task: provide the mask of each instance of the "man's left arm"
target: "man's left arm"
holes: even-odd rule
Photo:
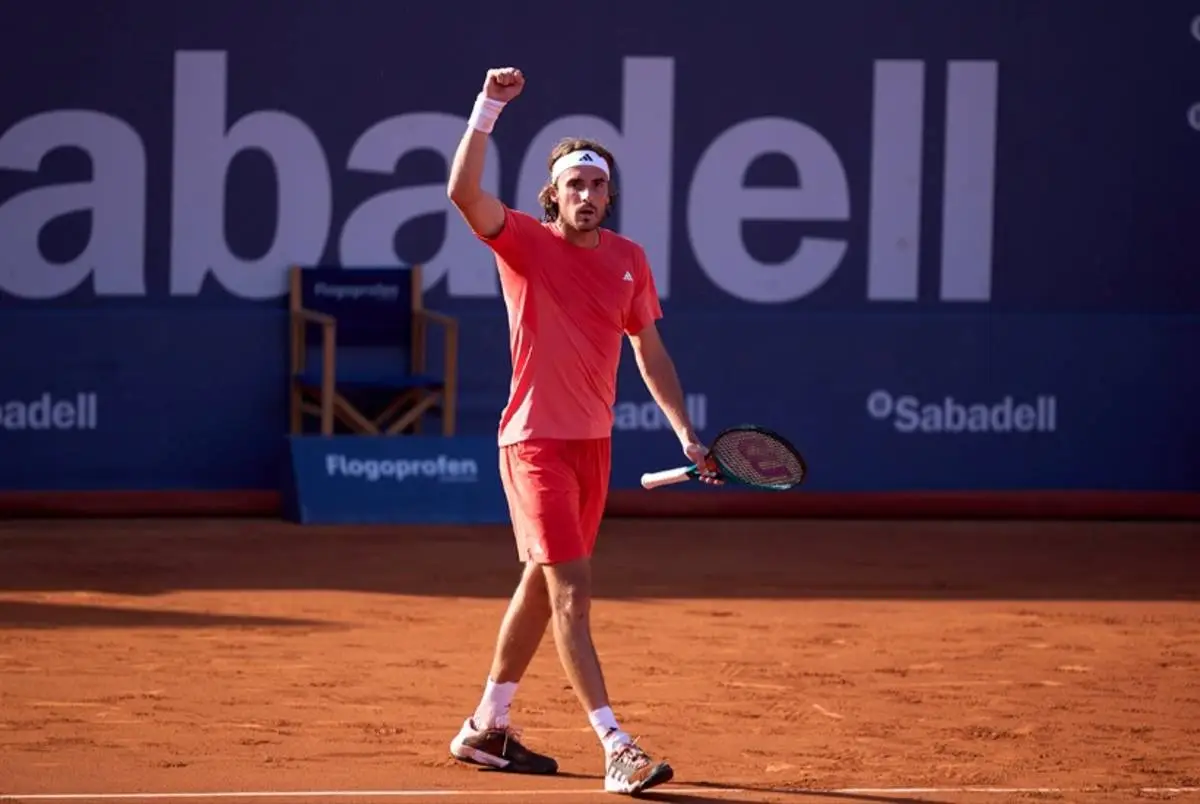
[[[640,248],[636,254],[635,293],[625,321],[625,332],[629,338],[642,379],[655,401],[666,416],[682,447],[684,454],[693,464],[702,469],[701,480],[716,484],[712,471],[712,462],[707,459],[707,449],[699,440],[686,408],[685,399],[676,369],[656,325],[662,314],[653,275]]]
[[[684,394],[674,364],[655,324],[652,320],[634,334],[629,336],[637,364],[644,382],[655,401],[666,416],[688,460],[701,469],[700,480],[707,483],[721,484],[715,477],[713,462],[708,458],[706,446],[699,440],[686,408]]]
[[[651,321],[630,337],[633,353],[643,381],[654,399],[667,418],[673,430],[685,448],[690,444],[697,444],[698,440],[686,409],[685,398],[676,368],[655,323]]]

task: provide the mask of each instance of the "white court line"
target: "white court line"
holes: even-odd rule
[[[1187,795],[1200,793],[1200,787],[1081,788],[1031,787],[1027,788],[1019,787],[926,787],[898,788],[848,788],[833,790],[779,790],[780,794],[801,793],[809,795],[845,795],[880,796],[913,794],[932,795],[958,794],[1039,795],[1062,795],[1067,794],[1078,795],[1115,794],[1138,795]],[[738,791],[748,793],[754,791]]]
[[[123,801],[195,799],[352,798],[509,797],[611,795],[598,787],[572,789],[498,790],[441,789],[417,790],[235,791],[158,793],[112,793],[0,794],[0,801]],[[727,787],[668,787],[659,788],[658,792],[679,794],[812,795],[859,795],[950,794],[954,793],[1015,795],[1026,794],[1078,794],[1117,793],[1170,795],[1199,794],[1200,787],[1070,788],[1046,787],[991,787],[983,786],[937,787],[845,788],[766,788],[762,789]]]
[[[58,794],[0,794],[0,801],[90,801],[94,800],[123,801],[192,799],[333,798],[378,798],[485,797],[533,796],[610,794],[597,787],[583,789],[493,790],[447,789],[412,790],[302,791],[235,791],[217,792]],[[666,792],[697,794],[704,792],[738,792],[732,789],[716,788],[659,788]]]
[[[0,794],[0,801],[122,801],[194,799],[332,798],[369,798],[490,797],[573,795],[610,794],[597,787],[584,789],[492,790],[475,790],[461,789],[324,791],[251,791],[151,793],[47,794]],[[698,794],[704,792],[737,792],[732,790],[704,788],[660,788],[666,792]]]

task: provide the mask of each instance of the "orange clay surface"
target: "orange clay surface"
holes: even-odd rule
[[[661,801],[833,802],[1200,801],[1200,532],[1195,524],[1122,523],[722,521],[612,520],[604,525],[595,562],[594,634],[619,719],[651,752],[673,761],[677,778],[654,797]],[[554,779],[466,769],[449,760],[446,746],[482,690],[496,628],[519,570],[506,528],[303,528],[269,520],[19,521],[0,524],[0,794],[105,793],[225,793],[224,801],[601,801],[602,755],[547,638],[517,696],[513,716],[531,747],[557,755],[563,772]],[[229,793],[381,790],[389,795],[236,798]],[[971,786],[1046,788],[1050,791],[969,792]]]

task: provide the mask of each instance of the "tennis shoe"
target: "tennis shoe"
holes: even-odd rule
[[[472,719],[468,718],[450,745],[450,753],[455,759],[468,764],[483,766],[511,773],[538,774],[555,774],[559,768],[556,760],[529,750],[519,740],[519,731],[510,726],[477,729]]]
[[[673,777],[673,770],[667,762],[655,761],[634,741],[616,745],[607,753],[604,786],[606,792],[633,795],[670,781]]]

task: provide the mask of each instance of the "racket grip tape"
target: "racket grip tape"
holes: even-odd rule
[[[688,466],[646,473],[641,476],[641,484],[643,488],[650,489],[690,481],[694,476],[696,467]]]

